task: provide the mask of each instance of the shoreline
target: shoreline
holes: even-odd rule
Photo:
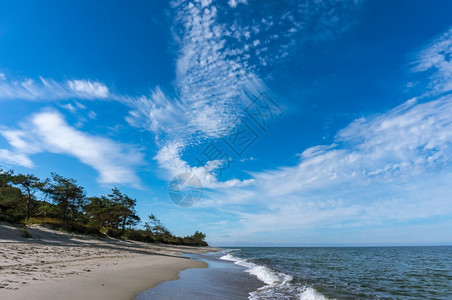
[[[182,299],[187,300],[210,299],[224,300],[237,299],[249,300],[253,292],[260,289],[265,286],[264,282],[260,280],[254,275],[246,271],[245,267],[235,264],[231,261],[225,260],[221,258],[225,255],[224,251],[201,254],[191,254],[186,256],[201,260],[209,265],[207,269],[192,268],[181,271],[177,280],[167,281],[160,284],[139,294],[136,300],[145,300],[158,299],[177,300]]]
[[[96,238],[80,235],[63,233],[40,226],[32,226],[27,229],[34,238],[24,238],[20,236],[20,230],[1,222],[0,227],[0,294],[7,299],[62,299],[67,300],[78,299],[133,299],[141,292],[151,288],[162,282],[177,279],[180,271],[190,268],[207,268],[207,263],[184,257],[179,254],[188,253],[196,254],[217,251],[217,248],[152,244],[130,241],[125,241],[108,238]]]

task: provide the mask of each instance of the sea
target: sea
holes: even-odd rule
[[[226,248],[218,252],[199,255],[186,255],[189,257],[207,262],[209,267],[205,269],[190,269],[180,272],[179,279],[162,283],[138,295],[137,300],[162,299],[181,299],[185,300],[206,299],[448,299],[452,299],[452,246],[423,246],[421,247],[292,247]]]

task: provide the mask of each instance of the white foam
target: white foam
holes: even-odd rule
[[[302,300],[327,300],[327,298],[310,287],[306,287],[302,288],[299,295],[299,299]]]
[[[260,280],[268,285],[277,284],[282,284],[290,281],[294,278],[292,276],[282,273],[277,272],[265,266],[258,265],[243,259],[241,259],[231,254],[226,254],[220,258],[224,260],[232,261],[236,264],[247,268],[245,271],[255,276]]]
[[[249,298],[250,300],[273,299],[293,299],[294,295],[299,295],[299,300],[326,300],[326,298],[311,287],[305,286],[301,288],[289,283],[293,280],[292,276],[273,270],[265,266],[259,265],[244,259],[239,258],[231,254],[232,251],[225,251],[226,255],[222,256],[221,259],[233,262],[238,265],[245,267],[247,272],[253,275],[266,284],[266,285],[250,293]]]
[[[231,254],[227,254],[223,256],[219,259],[231,261],[235,261],[234,262],[238,260],[239,259]]]

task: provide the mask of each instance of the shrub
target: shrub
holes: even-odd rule
[[[21,228],[21,236],[24,238],[32,238],[32,235],[28,232],[26,228]]]
[[[109,229],[104,233],[108,236],[114,238],[119,238],[117,239],[121,238],[121,233],[118,231],[113,229]]]
[[[154,242],[154,240],[151,236],[147,235],[135,230],[130,230],[132,231],[128,231],[124,236],[126,239],[138,241],[143,242]]]
[[[20,223],[20,219],[19,218],[15,218],[11,216],[6,214],[1,214],[0,212],[0,221],[7,222],[12,224],[16,224]]]

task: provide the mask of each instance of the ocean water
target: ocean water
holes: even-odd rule
[[[452,299],[452,246],[437,246],[433,247],[370,247],[266,248],[247,248],[225,249],[221,252],[189,256],[209,263],[208,269],[189,269],[181,272],[178,280],[165,282],[139,295],[137,300],[162,299],[182,299],[186,300],[205,299],[448,299]]]
[[[243,248],[226,250],[221,259],[230,261],[245,268],[245,272],[254,275],[266,284],[250,293],[249,299],[452,299],[452,246],[439,246],[437,247],[390,247],[286,248]]]

